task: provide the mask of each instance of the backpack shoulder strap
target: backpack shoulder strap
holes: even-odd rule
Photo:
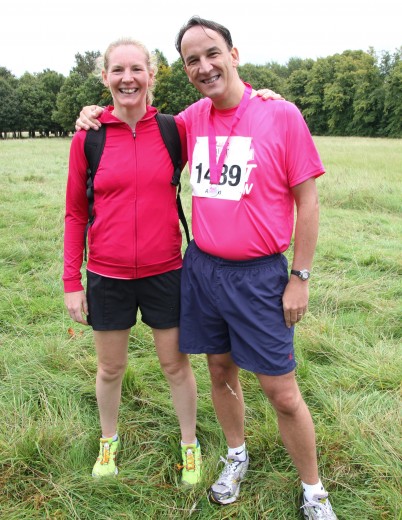
[[[88,162],[87,177],[87,192],[86,190],[88,201],[88,222],[85,231],[84,239],[85,255],[85,260],[87,257],[87,235],[89,227],[91,226],[94,220],[93,210],[94,198],[94,180],[104,148],[106,139],[106,125],[102,125],[97,131],[90,129],[87,132],[84,144],[84,152]]]
[[[177,187],[179,183],[181,174],[181,144],[180,137],[174,117],[169,114],[156,113],[156,117],[163,140],[171,158],[174,168],[174,174],[171,183]]]
[[[181,142],[180,137],[174,117],[169,114],[156,113],[156,119],[159,126],[160,132],[173,163],[174,171],[171,182],[174,186],[178,186],[177,198],[178,214],[186,235],[188,245],[190,241],[190,235],[188,226],[182,205],[180,196],[181,188],[180,180],[182,167],[181,150]]]
[[[90,173],[88,173],[93,179],[98,168],[101,157],[104,147],[106,139],[106,125],[102,125],[97,131],[91,129],[87,131],[84,146],[84,150],[89,166]]]

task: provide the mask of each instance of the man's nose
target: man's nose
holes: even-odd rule
[[[200,62],[200,72],[205,73],[207,73],[211,71],[213,67],[208,58],[204,57],[201,57]]]

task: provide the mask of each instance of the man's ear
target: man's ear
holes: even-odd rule
[[[230,53],[232,57],[232,61],[233,65],[237,68],[238,67],[240,62],[239,57],[239,53],[237,48],[235,47],[233,47],[230,52]]]

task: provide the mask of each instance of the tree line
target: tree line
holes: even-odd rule
[[[265,65],[255,65],[248,63],[239,67],[240,77],[256,88],[271,88],[299,107],[313,135],[361,136],[380,137],[402,137],[402,47],[391,53],[387,51],[377,54],[372,48],[367,52],[359,50],[347,50],[342,53],[315,60],[309,59],[291,58],[285,66],[271,61]],[[74,124],[82,106],[93,104],[106,105],[111,103],[110,94],[94,71],[99,52],[91,51],[84,54],[76,54],[74,66],[67,77],[48,69],[40,73],[25,73],[18,79],[6,68],[0,66],[0,137],[20,137],[27,132],[29,136],[67,136],[74,130]],[[189,83],[180,58],[170,65],[160,50],[154,50],[159,65],[153,103],[161,112],[176,114],[201,97],[197,90]]]

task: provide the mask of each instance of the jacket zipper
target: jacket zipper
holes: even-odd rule
[[[137,277],[138,257],[138,232],[137,228],[138,224],[137,213],[137,195],[138,197],[137,190],[138,189],[137,182],[137,175],[135,175],[135,198],[134,211],[135,233],[134,243],[135,245],[135,253],[134,264],[135,274]],[[135,142],[136,138],[136,129],[132,130],[132,133],[135,150],[135,156],[137,162],[136,151],[136,146]],[[135,171],[137,171],[137,165],[136,163]]]

